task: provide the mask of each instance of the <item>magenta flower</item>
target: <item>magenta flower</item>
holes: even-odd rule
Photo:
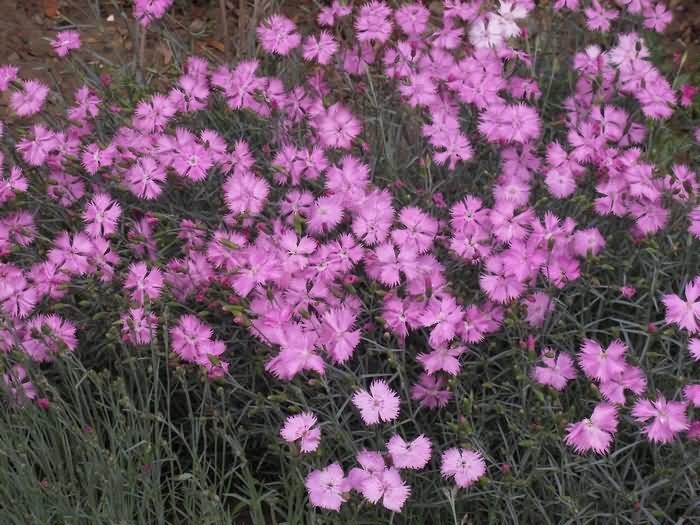
[[[303,412],[303,413],[287,417],[283,427],[280,432],[281,437],[286,441],[290,443],[300,440],[300,448],[302,452],[307,453],[315,451],[318,447],[320,443],[321,432],[320,428],[316,427],[317,420],[316,416],[309,412]]]
[[[648,422],[643,431],[652,442],[667,443],[672,441],[677,433],[688,430],[689,426],[686,412],[688,403],[687,402],[667,401],[663,395],[659,395],[655,401],[640,399],[634,406],[631,413],[636,420],[642,422]]]
[[[673,323],[686,330],[691,334],[697,333],[700,329],[698,323],[700,320],[700,289],[700,277],[696,277],[685,285],[685,300],[681,299],[677,294],[667,294],[661,297],[666,309],[666,322],[670,324]]]
[[[35,80],[22,80],[22,90],[13,92],[10,97],[10,105],[17,115],[21,117],[30,116],[40,112],[43,106],[49,93],[49,88],[42,82]]]
[[[334,148],[349,149],[353,140],[358,136],[362,129],[361,124],[346,107],[339,103],[335,103],[328,108],[319,118],[317,131],[322,145],[328,148]]]
[[[333,56],[337,51],[339,46],[333,37],[327,31],[323,31],[317,36],[311,35],[305,39],[303,47],[303,58],[308,61],[316,60],[319,64],[324,65],[329,64]]]
[[[406,442],[399,434],[394,434],[390,439],[387,446],[393,465],[398,469],[423,469],[427,464],[431,456],[432,445],[430,440],[422,434],[412,441]]]
[[[68,30],[59,32],[51,43],[51,46],[59,57],[66,57],[70,51],[81,48],[80,33],[73,30]]]
[[[578,359],[579,364],[585,373],[589,378],[599,380],[605,382],[617,377],[625,370],[626,366],[624,359],[624,355],[627,350],[626,344],[619,340],[613,340],[605,350],[598,342],[591,339],[585,339],[582,344]]]
[[[166,178],[166,174],[164,169],[157,161],[150,157],[141,157],[126,173],[124,179],[128,189],[135,195],[140,198],[148,200],[152,200],[158,197],[162,191],[162,184]]]
[[[111,196],[105,193],[97,193],[86,207],[83,213],[83,219],[87,224],[85,231],[91,238],[106,237],[114,233],[117,228],[117,223],[122,212],[122,208],[120,204],[112,199]]]
[[[269,53],[279,54],[284,56],[299,45],[301,41],[301,37],[296,31],[296,24],[284,16],[278,15],[272,15],[262,22],[257,29],[257,34],[263,49]]]
[[[346,308],[333,309],[326,312],[323,317],[323,322],[320,338],[325,348],[335,363],[344,363],[351,357],[360,340],[361,334],[360,330],[351,330],[356,321],[356,316],[350,309]]]
[[[33,361],[50,362],[51,357],[65,350],[72,352],[77,348],[76,328],[74,324],[54,314],[45,315],[41,314],[34,317],[27,325],[27,331],[21,343],[21,347]]]
[[[451,375],[457,375],[461,368],[458,357],[467,350],[465,346],[450,347],[444,345],[429,353],[418,353],[416,359],[423,367],[428,374],[432,375],[439,371],[443,371]]]
[[[197,364],[206,368],[209,370],[213,365],[211,358],[217,358],[226,350],[223,342],[213,340],[213,330],[193,315],[187,314],[181,317],[176,325],[170,329],[171,343],[172,350],[185,361]]]
[[[133,7],[133,15],[143,27],[150,25],[152,21],[162,18],[173,3],[173,0],[135,0]]]
[[[357,454],[357,459],[362,468],[354,468],[349,472],[348,480],[351,487],[362,494],[369,502],[376,504],[381,500],[384,507],[395,512],[399,512],[410,494],[410,487],[401,479],[399,471],[395,468],[387,468],[383,457],[377,452],[364,450]]]
[[[533,369],[533,378],[539,383],[543,385],[550,386],[556,390],[560,391],[564,389],[568,381],[576,377],[576,373],[573,360],[569,354],[563,352],[557,353],[552,349],[547,347],[542,349],[541,354],[541,360],[544,366],[538,366]]]
[[[259,214],[263,210],[270,189],[268,183],[263,179],[258,177],[251,173],[247,173],[239,176],[235,175],[228,178],[224,184],[223,188],[225,201],[228,208],[232,213],[237,214],[249,213],[253,215]]]
[[[391,389],[385,381],[381,380],[376,380],[371,383],[368,393],[366,390],[361,390],[355,393],[352,398],[352,402],[360,411],[363,422],[367,425],[372,425],[382,421],[386,422],[394,420],[398,417],[400,400],[396,393]]]
[[[49,250],[48,255],[48,260],[57,265],[61,265],[64,271],[74,274],[84,274],[88,272],[89,266],[89,259],[93,252],[93,246],[88,236],[83,233],[79,233],[72,235],[68,232],[63,232],[54,240],[54,247]]]
[[[124,284],[124,288],[131,291],[131,299],[140,305],[144,304],[146,297],[151,301],[155,300],[159,297],[163,284],[163,276],[161,270],[155,267],[149,270],[145,262],[141,262],[131,264],[129,268],[129,272]]]
[[[37,391],[35,386],[29,377],[25,368],[20,365],[16,364],[12,366],[12,368],[2,375],[2,385],[14,402],[20,405],[24,404],[29,400],[35,399],[37,395]]]
[[[450,391],[445,388],[446,380],[440,376],[423,373],[420,377],[418,382],[411,387],[411,399],[420,402],[421,407],[432,409],[442,408],[447,405],[452,395]]]
[[[403,32],[410,36],[418,36],[426,30],[430,15],[430,11],[424,6],[417,3],[405,4],[398,8],[394,14],[397,24]]]
[[[700,338],[691,338],[688,343],[688,346],[691,357],[697,361],[700,361]]]
[[[456,448],[451,448],[443,453],[441,460],[441,474],[445,479],[453,478],[458,487],[462,488],[466,488],[472,485],[482,477],[486,472],[486,465],[482,455],[476,451],[464,448],[460,449]]]
[[[569,424],[567,428],[567,434],[564,440],[568,446],[572,446],[575,450],[579,454],[592,450],[596,453],[601,454],[606,454],[609,450],[612,442],[613,434],[617,431],[618,421],[617,411],[615,407],[607,403],[599,403],[594,409],[591,417],[575,423]]]
[[[158,317],[153,313],[146,313],[142,307],[131,309],[121,317],[122,329],[122,336],[125,341],[133,343],[137,345],[147,345],[151,342],[157,331],[158,323]]]
[[[0,92],[6,91],[10,85],[10,83],[17,80],[18,76],[18,67],[11,65],[5,65],[0,68]]]
[[[338,512],[342,504],[345,500],[345,493],[349,491],[348,482],[340,465],[334,463],[321,470],[315,470],[310,473],[305,480],[305,484],[309,497],[310,503],[315,506],[331,510]]]
[[[616,376],[612,377],[609,380],[600,382],[600,391],[604,398],[609,402],[624,405],[626,401],[624,391],[629,390],[638,395],[642,395],[646,389],[647,381],[641,369],[637,367],[626,365],[624,370]]]
[[[359,13],[355,21],[355,26],[358,41],[362,42],[375,41],[382,43],[386,42],[389,38],[392,32],[393,27],[390,18],[392,11],[383,1],[373,0],[360,7]]]
[[[696,407],[700,407],[700,384],[689,384],[684,387],[683,392],[684,396],[692,405]]]

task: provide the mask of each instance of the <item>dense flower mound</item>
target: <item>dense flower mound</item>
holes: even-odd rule
[[[444,0],[438,10],[410,2],[395,8],[375,0],[352,7],[335,2],[318,13],[319,30],[307,31],[282,14],[271,14],[256,29],[263,57],[216,65],[193,55],[169,91],[148,95],[131,108],[111,108],[122,120],[107,137],[98,122],[106,110],[98,92],[86,86],[78,90],[60,125],[43,115],[50,89],[39,81],[21,78],[12,64],[0,68],[0,91],[7,93],[15,124],[5,127],[0,158],[0,323],[0,348],[14,363],[2,376],[14,400],[39,396],[26,371],[77,350],[82,331],[66,309],[54,309],[76,288],[95,281],[114,288],[121,298],[118,325],[123,341],[135,350],[165,340],[178,360],[203,370],[212,382],[231,374],[231,350],[201,310],[222,308],[265,348],[264,370],[276,383],[320,380],[362,358],[378,322],[408,364],[399,376],[355,376],[355,394],[341,408],[385,439],[382,450],[360,449],[353,464],[304,464],[309,504],[338,512],[354,491],[368,503],[399,513],[412,497],[407,475],[439,460],[442,483],[474,491],[489,468],[489,452],[418,429],[402,420],[410,400],[421,410],[450,410],[451,386],[474,349],[516,317],[538,334],[558,307],[555,297],[582,279],[609,245],[608,233],[624,229],[636,244],[681,224],[688,237],[700,238],[699,181],[691,166],[655,166],[647,147],[652,131],[694,93],[677,90],[654,64],[642,31],[664,31],[671,17],[663,2],[652,0],[555,0],[553,10],[582,17],[596,42],[578,51],[568,65],[573,89],[554,110],[542,97],[547,87],[526,47],[528,22],[535,7],[533,0]],[[687,407],[700,404],[698,385],[687,384],[683,400],[672,400],[681,391],[653,392],[629,342],[582,332],[578,350],[530,340],[527,345],[540,356],[528,373],[534,384],[559,392],[577,383],[594,385],[604,401],[590,397],[592,411],[572,419],[562,440],[577,452],[609,453],[624,414],[638,423],[638,434],[661,444],[682,438],[691,427]],[[335,85],[348,78],[358,93],[371,93],[378,77],[392,89],[408,133],[428,151],[413,166],[429,184],[427,200],[408,175],[388,185],[374,158],[396,153],[373,150],[367,136],[394,133]],[[700,331],[700,277],[655,299],[665,307],[666,321],[691,335]],[[324,444],[324,421],[306,410],[280,421],[276,435],[308,459]],[[260,146],[249,136],[193,124],[195,116],[223,108],[268,131],[269,143]],[[188,200],[178,202],[179,224],[168,223],[150,206],[208,188],[214,197],[205,213],[188,213]],[[135,1],[134,14],[144,27],[165,15],[171,1]],[[61,210],[60,230],[47,229],[32,201],[39,195]],[[79,33],[65,30],[51,44],[61,58],[80,46]],[[485,155],[496,160],[497,173],[477,173],[472,164]],[[578,199],[591,199],[586,213],[573,217],[561,211]],[[432,179],[449,175],[461,180],[442,193]],[[640,31],[614,32],[621,18],[640,24]],[[700,338],[679,350],[700,361]],[[292,61],[304,74],[274,76]],[[623,282],[622,297],[634,297],[636,288]]]

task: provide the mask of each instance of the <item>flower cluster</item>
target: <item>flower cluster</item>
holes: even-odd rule
[[[336,0],[317,16],[321,31],[306,33],[280,13],[263,19],[256,31],[264,56],[228,66],[191,56],[170,90],[141,99],[107,138],[97,132],[104,101],[86,85],[77,91],[61,129],[29,119],[43,110],[50,91],[41,81],[20,78],[16,66],[0,67],[0,92],[8,92],[9,107],[25,126],[20,134],[9,128],[11,154],[0,153],[0,205],[13,204],[0,218],[0,352],[25,354],[30,361],[45,362],[77,349],[80,330],[71,320],[45,310],[66,296],[71,284],[93,280],[119,289],[121,340],[135,348],[166,340],[177,358],[220,380],[230,374],[226,341],[194,312],[222,307],[264,348],[265,370],[281,383],[323,375],[356,359],[376,321],[420,371],[405,390],[421,409],[436,410],[451,403],[450,378],[459,375],[473,348],[516,316],[537,332],[557,308],[554,296],[581,278],[588,264],[606,248],[605,224],[624,225],[635,242],[667,228],[675,211],[689,218],[688,234],[700,238],[699,180],[688,165],[674,163],[663,176],[646,154],[647,123],[672,117],[679,95],[652,62],[642,33],[629,32],[606,39],[612,46],[591,45],[576,54],[571,65],[574,92],[564,99],[555,132],[548,131],[532,55],[522,50],[526,21],[535,7],[533,0],[444,0],[438,13],[419,3],[405,3],[395,9],[380,0],[349,7]],[[684,402],[643,399],[648,381],[624,342],[615,339],[606,346],[584,337],[577,357],[565,349],[544,347],[531,375],[535,382],[561,392],[577,377],[576,364],[604,397],[588,418],[569,424],[564,441],[578,452],[608,453],[629,391],[637,397],[631,412],[650,441],[666,443],[690,428],[686,406],[700,403],[697,385],[687,385]],[[373,379],[366,389],[357,388],[351,400],[365,426],[392,431],[385,452],[361,449],[347,475],[338,461],[311,471],[304,480],[311,505],[338,511],[351,491],[393,512],[401,511],[411,494],[405,471],[426,469],[437,446],[423,433],[407,442],[394,427],[406,403],[385,379]],[[499,170],[479,180],[484,193],[430,194],[431,206],[412,194],[409,204],[385,180],[376,168],[368,138],[373,126],[333,84],[346,76],[360,93],[371,74],[381,78],[414,121],[415,138],[427,153],[415,167],[431,181],[433,164],[446,176],[478,177],[467,170],[480,154],[496,156]],[[662,31],[670,21],[667,8],[656,0],[617,0],[615,8],[597,0],[555,0],[554,9],[580,12],[591,31],[610,32],[623,12],[639,19],[646,30]],[[177,187],[193,194],[206,184],[216,188],[222,205],[203,216],[180,217],[175,225],[149,210]],[[258,150],[251,135],[230,140],[229,134],[187,122],[216,105],[264,124],[271,140]],[[447,443],[441,455],[440,473],[462,489],[473,486],[488,470],[483,453]],[[666,320],[693,335],[700,331],[700,276],[685,286],[685,298],[665,294]],[[311,457],[321,446],[321,422],[307,410],[287,418],[278,436]],[[42,193],[69,218],[50,240],[41,238],[32,212],[21,209],[23,193]],[[2,377],[13,398],[38,396],[19,362]],[[134,15],[144,27],[164,16],[173,0],[135,0]],[[277,62],[296,56],[309,73],[293,81],[266,74]],[[81,46],[78,33],[60,32],[52,44],[60,57]],[[590,213],[569,216],[552,208],[590,196]],[[473,271],[470,294],[461,294],[459,284]],[[688,343],[691,354],[700,361],[700,338]],[[420,340],[421,350],[409,355],[407,340]],[[176,237],[166,248],[162,232],[175,229]],[[171,316],[171,305],[198,304]],[[632,297],[636,290],[625,284],[623,296]],[[34,258],[19,256],[35,247]]]

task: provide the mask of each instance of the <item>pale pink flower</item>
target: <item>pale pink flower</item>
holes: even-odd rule
[[[591,339],[585,339],[582,344],[578,359],[579,364],[585,373],[589,378],[599,380],[604,382],[617,377],[621,373],[625,370],[626,365],[624,359],[624,355],[627,350],[626,344],[619,340],[613,340],[605,350],[598,342]]]
[[[156,267],[149,269],[145,262],[138,262],[131,265],[126,279],[124,283],[124,288],[131,291],[131,299],[140,305],[144,304],[146,297],[151,301],[155,300],[159,297],[163,284],[163,275],[160,269]]]
[[[700,319],[700,282],[700,277],[697,277],[685,285],[685,300],[681,299],[677,294],[667,294],[661,297],[666,309],[666,322],[675,324],[693,334],[700,330],[698,323]]]
[[[307,453],[315,451],[318,447],[320,443],[321,429],[315,426],[317,422],[316,416],[309,412],[303,412],[303,413],[287,417],[283,427],[280,432],[281,437],[288,442],[300,441],[300,448],[302,452]]]
[[[575,423],[569,424],[567,428],[568,432],[564,440],[566,444],[572,446],[578,454],[592,450],[599,454],[606,454],[609,450],[612,442],[613,434],[617,431],[618,421],[617,411],[615,407],[607,403],[600,403],[594,409],[591,417]]]
[[[652,421],[645,426],[643,431],[652,442],[667,443],[672,441],[677,433],[688,430],[689,426],[686,412],[688,403],[687,402],[667,401],[663,395],[659,395],[655,401],[641,399],[637,401],[632,410],[631,414],[638,421],[643,422]]]
[[[80,36],[79,32],[72,30],[68,30],[59,32],[51,43],[51,46],[59,57],[66,57],[70,51],[75,49],[79,49],[81,45]]]
[[[329,465],[324,469],[312,471],[305,480],[305,486],[309,496],[309,500],[312,505],[338,512],[342,504],[345,500],[345,493],[349,491],[348,481],[340,465],[334,463]]]
[[[368,393],[366,390],[361,390],[355,393],[352,398],[352,402],[360,411],[363,422],[367,425],[372,425],[382,421],[392,421],[398,417],[400,400],[396,393],[391,389],[385,381],[381,380],[376,380],[371,383]]]
[[[453,478],[458,487],[465,488],[471,486],[483,476],[486,472],[486,465],[482,455],[479,452],[464,448],[460,449],[456,448],[451,448],[444,452],[441,459],[441,473],[444,478]]]
[[[262,46],[267,52],[282,55],[286,55],[300,44],[301,40],[301,36],[296,32],[296,24],[286,17],[279,15],[273,15],[264,20],[257,29],[257,35]]]
[[[564,389],[568,381],[576,377],[576,372],[574,366],[574,361],[568,353],[561,352],[557,355],[553,349],[549,348],[543,348],[541,352],[541,360],[544,366],[538,366],[533,369],[533,377],[539,384],[550,386],[556,390],[560,391]]]
[[[691,355],[695,360],[700,361],[700,338],[691,338],[688,343],[689,351]]]
[[[412,441],[406,442],[399,434],[394,434],[390,439],[387,446],[390,455],[394,466],[399,469],[421,469],[425,467],[430,459],[432,447],[431,441],[423,434],[420,435]]]
[[[692,405],[696,407],[700,407],[700,384],[689,384],[684,387],[683,392],[684,396]]]

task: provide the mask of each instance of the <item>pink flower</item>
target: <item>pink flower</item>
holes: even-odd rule
[[[157,331],[158,323],[158,317],[153,313],[146,313],[142,307],[131,309],[121,317],[122,329],[122,336],[126,341],[131,342],[137,345],[148,345],[152,340]]]
[[[392,32],[393,27],[390,18],[392,11],[384,1],[373,0],[361,6],[355,22],[355,26],[358,41],[362,42],[375,41],[382,43],[386,42],[389,38]]]
[[[387,446],[393,465],[398,469],[420,469],[424,468],[430,459],[432,446],[431,442],[427,437],[422,434],[412,441],[407,443],[399,434],[394,434],[390,439]]]
[[[614,406],[607,403],[599,403],[594,409],[591,417],[578,422],[568,425],[567,429],[568,433],[565,439],[566,444],[573,447],[578,454],[591,450],[599,454],[605,454],[609,451],[612,440],[612,435],[616,432],[618,424],[618,417],[617,412]]]
[[[162,192],[162,184],[166,178],[165,170],[157,161],[150,157],[142,157],[126,172],[124,180],[128,188],[133,194],[142,199],[151,200],[157,198]]]
[[[557,355],[553,349],[549,348],[543,348],[541,354],[541,359],[544,366],[538,366],[534,368],[533,375],[534,379],[540,384],[550,386],[556,390],[560,391],[564,389],[568,381],[576,377],[576,373],[573,360],[569,354],[561,352]]]
[[[587,376],[592,379],[596,379],[605,382],[617,377],[621,373],[625,370],[626,366],[624,359],[624,355],[627,350],[626,344],[619,340],[615,340],[611,342],[607,349],[603,349],[599,343],[591,339],[585,339],[582,344],[578,359],[579,364]]]
[[[446,382],[444,378],[436,375],[430,375],[424,372],[420,377],[419,381],[411,387],[411,400],[419,401],[422,407],[430,409],[434,409],[441,408],[447,405],[452,395],[450,391],[444,388]]]
[[[115,232],[117,228],[117,223],[122,212],[122,208],[120,204],[112,199],[111,196],[105,193],[97,193],[86,207],[83,213],[83,220],[88,224],[84,231],[92,238],[102,237],[103,238],[108,236]]]
[[[597,228],[589,228],[589,229],[577,231],[574,235],[573,240],[574,253],[581,257],[587,257],[589,254],[594,256],[598,255],[605,245],[605,239]]]
[[[547,317],[554,309],[554,304],[552,299],[546,292],[535,292],[524,300],[527,311],[526,318],[527,322],[534,326],[542,326]]]
[[[228,178],[224,184],[223,188],[225,201],[228,208],[232,213],[237,214],[249,213],[253,215],[259,214],[264,208],[270,187],[267,181],[250,173],[239,175],[233,175]]]
[[[685,84],[680,87],[681,97],[680,104],[685,107],[688,107],[692,105],[693,99],[698,92],[698,88],[692,85]]]
[[[326,312],[323,317],[323,322],[320,339],[323,341],[324,346],[332,358],[335,363],[344,363],[351,357],[360,340],[361,334],[361,330],[351,330],[356,321],[356,316],[348,307],[337,309],[333,309]]]
[[[620,294],[625,298],[629,299],[633,297],[636,293],[636,288],[632,286],[628,285],[625,285],[620,288]]]
[[[683,392],[684,396],[692,405],[696,407],[700,407],[700,384],[689,384],[684,387]]]
[[[643,422],[652,421],[642,430],[652,442],[667,443],[672,441],[677,433],[688,430],[689,426],[686,412],[688,402],[667,401],[663,395],[659,395],[655,401],[641,399],[637,401],[632,410],[631,414],[638,421]]]
[[[18,76],[18,68],[15,66],[9,65],[5,65],[0,68],[0,92],[6,91],[10,85],[10,83],[17,80]]]
[[[149,270],[145,262],[141,262],[131,264],[129,268],[129,272],[124,284],[124,288],[128,290],[132,290],[131,299],[135,301],[140,305],[143,305],[146,297],[151,301],[155,300],[159,297],[163,284],[163,276],[161,270],[154,267]]]
[[[31,319],[27,325],[27,331],[21,343],[21,347],[33,361],[49,362],[52,356],[60,353],[64,350],[72,352],[77,348],[76,326],[72,323],[54,314],[45,315],[41,314]]]
[[[455,337],[458,325],[463,318],[464,313],[461,307],[456,303],[455,299],[449,296],[444,296],[439,298],[435,297],[431,298],[420,320],[421,325],[427,327],[433,327],[431,331],[429,341],[432,347],[437,347],[447,343]]]
[[[22,91],[16,91],[11,94],[10,99],[10,105],[17,115],[21,117],[30,116],[39,112],[42,108],[49,93],[49,88],[42,82],[35,80],[22,80]]]
[[[467,349],[463,346],[449,347],[445,345],[429,353],[418,353],[416,359],[424,368],[427,373],[432,375],[439,371],[443,371],[451,375],[457,375],[461,367],[458,357]]]
[[[696,277],[685,285],[685,301],[675,294],[667,294],[661,297],[666,309],[666,322],[675,324],[693,334],[699,331],[698,322],[700,319],[700,287],[700,277]]]
[[[72,235],[67,232],[63,232],[54,240],[54,247],[49,250],[48,255],[48,260],[54,264],[62,266],[63,271],[81,275],[87,273],[89,268],[88,259],[92,255],[93,247],[87,235],[80,233]]]
[[[611,26],[611,21],[615,20],[619,15],[618,11],[614,9],[606,9],[600,4],[599,0],[592,0],[592,6],[583,10],[587,18],[587,27],[591,30],[599,30],[603,32],[609,31]]]
[[[691,338],[688,343],[689,351],[691,355],[695,360],[700,361],[700,338]]]
[[[36,388],[29,377],[25,368],[20,365],[16,364],[7,372],[2,374],[2,385],[15,403],[22,405],[28,401],[36,398],[37,392]]]
[[[51,46],[59,57],[66,57],[70,51],[75,49],[79,49],[81,45],[80,38],[80,34],[76,31],[68,30],[59,32],[51,43]]]
[[[300,440],[300,447],[302,452],[307,453],[315,451],[318,447],[320,443],[321,429],[315,426],[317,422],[316,416],[309,412],[303,412],[303,413],[287,417],[283,427],[280,432],[281,437],[286,441],[291,443]]]
[[[383,507],[399,513],[410,492],[410,488],[401,480],[399,471],[395,468],[387,468],[383,458],[378,452],[363,450],[356,457],[362,468],[353,468],[350,472],[348,478],[350,486],[359,492],[370,502],[375,504],[382,500]]]
[[[154,20],[162,18],[173,3],[173,0],[134,0],[133,15],[140,23],[144,27],[148,26]]]
[[[460,449],[456,448],[451,448],[444,452],[441,459],[441,473],[444,478],[453,478],[458,487],[462,488],[466,488],[472,485],[482,477],[486,472],[486,465],[482,455],[479,452],[464,448]]]
[[[479,130],[490,142],[508,142],[527,143],[539,136],[541,127],[538,113],[535,109],[525,104],[507,105],[492,104],[480,115]]]
[[[144,133],[162,132],[177,112],[176,106],[172,103],[170,99],[160,94],[156,94],[148,101],[143,100],[138,103],[135,110],[132,121],[134,128]]]
[[[177,324],[170,329],[171,343],[172,350],[182,359],[187,362],[195,363],[206,367],[211,366],[210,355],[215,357],[221,354],[225,350],[224,343],[212,340],[213,332],[211,328],[194,316],[189,314],[181,316]]]
[[[652,29],[660,33],[663,32],[673,19],[673,16],[664,3],[661,2],[652,7],[651,6],[644,8],[644,26],[649,29]]]
[[[344,494],[349,490],[348,482],[340,465],[334,463],[321,470],[315,470],[310,473],[305,480],[305,484],[309,497],[310,503],[315,506],[331,510],[338,512],[342,504],[345,500]]]
[[[616,403],[621,405],[625,405],[625,390],[631,390],[634,394],[639,395],[643,394],[646,388],[647,383],[641,369],[637,367],[626,365],[624,370],[616,376],[600,383],[600,389],[601,393],[606,400],[612,403]]]
[[[257,29],[257,34],[263,49],[269,53],[273,53],[281,55],[286,55],[300,44],[301,40],[301,36],[296,32],[296,24],[284,16],[278,15],[273,15],[264,20]]]
[[[346,107],[339,103],[335,103],[328,108],[319,118],[318,127],[317,131],[323,146],[327,148],[333,148],[350,149],[352,141],[358,136],[362,129],[361,124]]]
[[[308,61],[316,60],[319,64],[324,65],[329,64],[333,56],[338,51],[338,45],[334,38],[326,31],[322,31],[317,37],[313,35],[310,36],[305,39],[303,47],[303,58]]]
[[[352,398],[352,402],[360,411],[363,422],[367,425],[372,425],[382,421],[388,422],[397,418],[399,414],[399,409],[400,399],[384,380],[376,380],[371,383],[368,393],[366,390],[361,390],[355,393]]]
[[[372,503],[378,503],[380,499],[385,508],[394,512],[400,512],[411,491],[409,486],[401,479],[399,471],[394,468],[387,468],[381,472],[374,478],[367,483],[364,492],[366,498]]]
[[[403,32],[410,36],[418,36],[426,30],[430,15],[430,11],[424,6],[417,3],[403,4],[395,13],[395,20]]]

